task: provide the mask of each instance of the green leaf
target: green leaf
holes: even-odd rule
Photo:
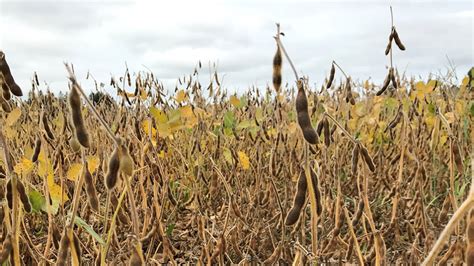
[[[237,128],[239,130],[246,129],[251,126],[253,125],[253,121],[251,120],[245,120],[241,122],[237,125],[236,129]]]
[[[171,237],[171,235],[175,227],[175,224],[173,223],[171,224],[169,224],[166,229],[166,235],[169,237]]]
[[[105,245],[105,241],[96,233],[90,225],[86,223],[83,219],[78,216],[75,216],[74,222],[77,226],[81,227],[85,230],[98,242],[102,245]]]
[[[235,124],[235,120],[233,112],[229,111],[225,113],[224,118],[224,127],[227,128],[233,128]]]
[[[42,194],[39,192],[35,190],[31,190],[28,194],[28,197],[32,206],[32,211],[37,213],[41,211],[44,207],[46,201]]]

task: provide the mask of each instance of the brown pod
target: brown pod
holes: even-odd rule
[[[120,157],[120,171],[125,174],[125,175],[130,176],[133,174],[134,167],[134,163],[132,158],[129,153],[127,148],[123,145],[121,146]]]
[[[80,151],[81,147],[80,143],[78,141],[75,136],[72,136],[70,140],[69,141],[69,145],[74,152],[76,153]]]
[[[452,149],[454,160],[455,163],[458,171],[461,175],[462,177],[463,173],[463,166],[462,157],[460,153],[459,147],[457,141],[453,140],[452,143]]]
[[[74,250],[78,259],[79,263],[79,265],[81,265],[82,255],[81,247],[80,245],[80,241],[78,237],[74,232],[73,234],[73,241],[74,247],[70,249],[73,250]]]
[[[11,236],[12,235],[8,234],[3,242],[3,247],[0,253],[0,263],[2,263],[2,264],[7,261],[8,258],[12,252],[12,245]]]
[[[303,132],[303,135],[306,141],[311,144],[317,144],[318,140],[316,132],[312,126],[308,111],[308,103],[304,88],[303,82],[300,78],[297,82],[298,91],[296,99],[296,107],[298,123],[300,127]]]
[[[406,50],[405,46],[403,45],[395,28],[394,26],[393,29],[393,37],[397,46],[399,47],[399,49],[403,51]]]
[[[45,114],[43,112],[42,119],[43,126],[49,139],[54,140],[54,135],[50,127],[49,126],[47,118]]]
[[[387,127],[388,128],[384,131],[387,131],[388,129],[392,129],[396,127],[396,126],[401,120],[402,115],[403,115],[401,111],[399,111],[395,117],[389,124]]]
[[[108,164],[108,171],[106,176],[105,177],[105,182],[107,189],[111,190],[115,187],[117,180],[120,167],[120,154],[119,149],[120,148],[116,147],[113,152]]]
[[[326,146],[329,147],[331,142],[331,137],[329,125],[329,122],[325,116],[323,119],[323,125],[324,141]]]
[[[28,194],[27,196],[26,190],[21,180],[17,180],[17,186],[18,194],[25,210],[27,213],[31,212],[31,205],[29,201]]]
[[[131,266],[141,266],[146,264],[142,261],[142,260],[140,256],[135,248],[132,248],[132,250],[128,265]]]
[[[330,74],[329,77],[328,82],[326,86],[326,87],[328,90],[331,86],[333,82],[335,75],[335,69],[334,62],[331,66]]]
[[[305,202],[306,196],[307,185],[306,178],[304,171],[301,171],[298,181],[297,188],[294,198],[292,207],[288,213],[285,221],[285,225],[290,226],[294,224],[298,221],[300,214],[302,208]]]
[[[350,103],[351,105],[355,105],[355,101],[352,94],[351,85],[351,80],[349,76],[347,79],[345,88],[346,92],[346,102]]]
[[[33,153],[31,161],[34,163],[38,160],[39,154],[41,150],[41,138],[38,136],[35,142],[34,153]]]
[[[87,161],[84,168],[83,166],[83,170],[84,178],[86,193],[88,197],[89,204],[92,209],[98,212],[99,210],[99,201],[97,196],[96,189],[94,185],[93,178],[88,168]]]
[[[12,209],[13,203],[13,198],[12,183],[11,178],[7,181],[6,188],[6,193],[7,203],[9,208]]]
[[[126,225],[130,224],[130,220],[126,214],[124,210],[125,209],[121,207],[118,212],[117,216],[119,221],[123,224]],[[110,201],[114,207],[115,208],[117,208],[118,204],[118,200],[114,193],[112,193],[111,192]]]
[[[364,208],[364,202],[361,198],[359,201],[357,210],[353,218],[352,222],[352,226],[356,226],[360,220],[360,219],[362,216]]]
[[[53,222],[52,227],[52,234],[53,244],[56,249],[59,249],[59,246],[61,238],[61,234],[56,225]]]
[[[322,198],[320,190],[318,178],[316,172],[312,169],[310,169],[311,178],[313,186],[315,199],[316,199],[316,207],[317,215],[320,216],[322,212]]]
[[[379,96],[387,89],[392,79],[392,73],[390,69],[389,71],[380,90],[378,91],[377,91],[376,95]]]
[[[277,262],[280,257],[280,255],[282,250],[282,246],[283,245],[279,244],[278,245],[274,250],[272,254],[263,262],[263,265],[273,265]]]
[[[324,119],[322,119],[318,122],[316,130],[318,136],[322,136],[321,135],[323,129],[324,123]]]
[[[371,172],[375,172],[376,168],[374,163],[366,148],[363,145],[359,144],[360,146],[360,152]]]
[[[352,166],[351,164],[352,175],[355,176],[357,175],[357,170],[359,155],[359,151],[360,149],[359,144],[355,144],[353,149],[352,152],[352,162],[351,160]]]
[[[82,107],[80,95],[75,85],[73,85],[70,92],[69,97],[69,101],[71,112],[72,119],[75,130],[75,135],[80,144],[84,147],[88,149],[90,145],[89,142],[88,134],[85,127],[81,111],[81,105]]]
[[[0,51],[0,71],[4,76],[5,81],[9,88],[12,94],[19,97],[24,95],[21,90],[21,89],[16,83],[12,75],[9,67],[7,62],[5,58],[5,54],[4,53]]]
[[[281,50],[277,42],[277,50],[274,56],[273,61],[273,74],[272,79],[274,87],[277,93],[280,91],[282,80],[282,72],[281,74],[282,66],[282,59]]]
[[[392,41],[394,36],[393,35],[393,30],[392,30],[389,36],[389,41],[385,50],[385,55],[388,55],[391,49]]]
[[[474,265],[474,211],[471,210],[469,216],[466,231],[466,239],[467,245],[465,253],[465,257],[467,265]]]
[[[68,263],[66,262],[67,260],[68,254],[70,247],[70,241],[68,236],[66,230],[64,230],[60,241],[59,248],[58,252],[56,265],[59,266],[64,266]]]
[[[2,93],[3,99],[5,99],[7,101],[11,99],[11,95],[10,90],[7,83],[6,82],[3,73],[0,72],[0,85],[2,89]]]
[[[399,87],[398,86],[396,79],[395,72],[393,68],[390,69],[391,73],[391,79],[392,85],[395,89]]]
[[[3,111],[7,113],[10,113],[11,111],[11,107],[9,103],[7,103],[9,102],[0,97],[1,106]]]

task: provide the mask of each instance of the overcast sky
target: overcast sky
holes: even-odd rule
[[[47,81],[54,92],[66,89],[66,72],[62,62],[72,62],[83,86],[90,90],[93,83],[84,79],[88,70],[100,81],[108,84],[111,75],[118,76],[123,74],[125,61],[132,72],[146,70],[145,66],[151,69],[159,79],[172,88],[180,75],[191,74],[199,59],[205,67],[210,62],[217,62],[219,74],[225,75],[223,85],[232,90],[242,91],[253,85],[264,87],[271,82],[271,64],[275,49],[275,22],[280,22],[284,33],[283,41],[299,72],[309,76],[311,83],[321,84],[329,70],[331,61],[336,60],[347,73],[360,80],[370,79],[380,84],[385,76],[388,58],[383,55],[390,30],[390,17],[389,6],[393,5],[395,25],[407,49],[403,52],[396,50],[394,54],[394,63],[400,70],[412,75],[425,77],[431,72],[445,71],[449,64],[448,57],[457,67],[458,76],[463,76],[473,64],[474,10],[472,0],[464,1],[299,1],[285,0],[258,1],[246,0],[224,1],[66,1],[36,1],[0,0],[0,50],[4,51],[14,76],[24,91],[29,90],[32,73],[37,70],[41,81]],[[294,82],[288,64],[284,63],[284,82]],[[206,84],[209,76],[204,69],[200,72],[200,80]]]

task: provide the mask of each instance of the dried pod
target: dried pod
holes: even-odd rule
[[[128,265],[131,266],[140,266],[145,265],[145,264],[140,256],[137,251],[136,248],[132,248],[132,250]]]
[[[222,254],[225,253],[226,247],[226,243],[224,235],[221,235],[221,236],[217,242],[217,243],[211,256],[211,261],[215,258],[216,258]]]
[[[357,175],[357,170],[359,155],[359,151],[360,149],[359,144],[355,144],[353,149],[352,152],[352,156],[351,165],[352,175],[355,176]]]
[[[78,141],[74,135],[69,141],[69,145],[73,151],[74,152],[76,153],[80,151],[81,147],[80,143]]]
[[[133,173],[134,167],[134,163],[132,158],[129,153],[127,148],[123,145],[121,146],[120,159],[120,171],[125,174],[129,176],[131,176]]]
[[[468,220],[466,231],[467,246],[466,249],[465,254],[465,258],[467,265],[474,265],[474,211],[471,210],[469,215]]]
[[[273,265],[277,262],[280,257],[280,255],[282,250],[282,246],[283,245],[279,244],[278,245],[274,250],[272,254],[263,262],[263,265]]]
[[[2,90],[2,95],[4,100],[5,99],[7,101],[11,99],[11,95],[10,90],[7,83],[6,82],[3,73],[0,72],[0,86]]]
[[[306,196],[307,185],[306,178],[304,171],[301,171],[298,181],[297,185],[297,189],[294,198],[292,207],[288,213],[285,221],[285,225],[290,226],[296,223],[299,218],[300,214],[301,211],[305,202]]]
[[[81,265],[82,253],[80,243],[80,241],[78,237],[74,232],[73,235],[73,246],[71,246],[71,251],[74,251],[79,261],[79,265]]]
[[[97,196],[96,189],[94,183],[93,178],[88,168],[87,162],[86,162],[84,167],[83,168],[84,179],[86,192],[88,199],[90,207],[94,210],[98,212],[99,210],[99,201]]]
[[[405,47],[402,43],[397,32],[395,27],[393,27],[393,39],[394,39],[396,44],[399,48],[399,49],[403,51],[407,49]]]
[[[362,145],[359,142],[360,148],[360,153],[361,153],[363,158],[371,172],[375,172],[376,168],[374,163],[366,148]]]
[[[12,245],[11,236],[12,235],[8,234],[3,242],[3,247],[0,253],[0,263],[2,263],[2,264],[7,261],[8,258],[12,252]]]
[[[464,172],[463,171],[463,165],[462,158],[457,141],[453,140],[452,143],[452,155],[458,171],[461,175],[462,176]]]
[[[392,79],[392,72],[390,69],[389,71],[380,90],[376,92],[376,95],[379,96],[383,94],[388,87]]]
[[[360,220],[360,219],[362,216],[364,208],[364,203],[363,199],[359,199],[357,210],[352,220],[352,226],[356,226]]]
[[[310,169],[310,173],[314,191],[314,195],[316,200],[316,211],[318,216],[321,215],[322,211],[322,200],[321,191],[319,183],[317,174],[316,173],[313,169]]]
[[[389,36],[389,41],[386,47],[385,51],[385,55],[388,55],[391,49],[392,42],[393,38],[393,34],[391,31],[391,34]]]
[[[0,97],[1,106],[3,111],[7,113],[10,113],[11,111],[11,107],[9,103],[7,101]]]
[[[355,105],[355,99],[353,98],[351,86],[351,78],[349,77],[347,77],[345,88],[346,94],[346,102],[352,104],[350,105]]]
[[[70,247],[70,240],[67,234],[66,230],[64,230],[60,241],[59,248],[58,252],[56,265],[59,266],[64,266],[67,264],[67,260],[68,254]]]
[[[385,130],[386,132],[388,129],[392,129],[395,128],[398,123],[400,122],[403,115],[399,107],[399,111],[398,111],[396,116],[395,117],[389,124]]]
[[[29,201],[28,194],[27,196],[26,190],[21,180],[17,180],[17,188],[18,194],[25,210],[27,213],[31,212],[31,205]]]
[[[329,122],[325,116],[323,119],[323,126],[324,140],[326,147],[329,147],[331,142],[331,136],[330,131]]]
[[[297,80],[298,93],[296,99],[296,109],[297,113],[298,123],[303,133],[303,135],[306,141],[311,144],[318,144],[318,138],[316,132],[312,126],[308,111],[308,103],[305,91],[304,90],[303,80]]]
[[[85,127],[81,111],[81,107],[82,107],[80,95],[75,85],[73,85],[70,92],[69,97],[69,102],[73,124],[75,129],[75,135],[78,141],[83,147],[88,148],[90,145],[89,141],[88,134]]]
[[[398,86],[396,79],[395,72],[393,68],[390,68],[389,72],[390,70],[391,72],[391,79],[392,85],[395,89],[399,87]]]
[[[106,176],[105,177],[105,182],[107,189],[111,190],[115,187],[117,180],[120,167],[120,161],[121,163],[119,149],[120,148],[116,147],[113,152],[108,164],[108,171]]]
[[[323,124],[324,120],[325,119],[322,119],[318,122],[316,130],[318,136],[322,136],[321,135],[323,129],[324,123]]]
[[[53,244],[56,249],[59,249],[59,246],[61,238],[61,234],[57,227],[55,223],[52,223],[52,234]]]
[[[282,71],[281,73],[282,67],[282,56],[280,47],[277,42],[277,50],[274,56],[273,61],[273,74],[272,79],[274,87],[277,93],[280,91],[282,79]]]
[[[38,160],[39,155],[41,148],[41,138],[38,136],[35,142],[34,152],[33,153],[31,161],[34,163]]]
[[[11,178],[7,181],[6,186],[6,195],[8,206],[11,210],[12,209],[13,203],[13,198],[12,183]]]
[[[331,86],[333,82],[335,75],[335,69],[334,62],[331,66],[330,74],[329,77],[328,82],[326,86],[326,87],[328,90]]]
[[[16,83],[12,75],[8,64],[5,58],[5,54],[4,53],[0,51],[0,71],[4,76],[5,83],[7,84],[12,94],[19,97],[23,96],[21,89]]]
[[[130,220],[125,211],[124,208],[120,208],[117,215],[118,219],[122,224],[126,225],[130,224]],[[111,193],[110,201],[114,208],[117,208],[118,204],[118,200],[114,193]]]
[[[49,139],[54,140],[54,135],[50,127],[49,126],[47,118],[45,114],[43,112],[42,119],[43,127],[46,132],[47,135]]]

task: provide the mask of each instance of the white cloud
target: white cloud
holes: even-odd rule
[[[389,3],[378,1],[211,1],[85,1],[26,1],[0,0],[0,49],[4,50],[15,77],[25,90],[29,89],[31,76],[34,71],[39,72],[40,79],[48,81],[54,91],[65,90],[67,81],[63,61],[73,62],[80,77],[90,70],[98,80],[108,83],[111,74],[118,76],[123,73],[125,60],[132,71],[146,70],[143,65],[152,69],[157,77],[173,87],[178,77],[191,73],[199,59],[205,67],[209,61],[218,63],[220,74],[225,74],[225,85],[243,90],[251,85],[264,86],[271,82],[271,61],[276,47],[272,37],[275,33],[275,22],[280,22],[286,35],[283,40],[299,72],[310,76],[311,81],[321,85],[327,73],[332,60],[336,60],[351,75],[357,79],[371,78],[376,82],[382,82],[388,60],[383,54],[390,29]],[[406,69],[408,75],[426,75],[431,72],[436,72],[448,65],[446,55],[458,66],[459,74],[463,75],[473,64],[473,5],[471,1],[392,1],[395,23],[401,37],[407,48],[406,52],[395,51],[394,62],[402,71]],[[284,65],[284,82],[293,82],[289,67]]]

